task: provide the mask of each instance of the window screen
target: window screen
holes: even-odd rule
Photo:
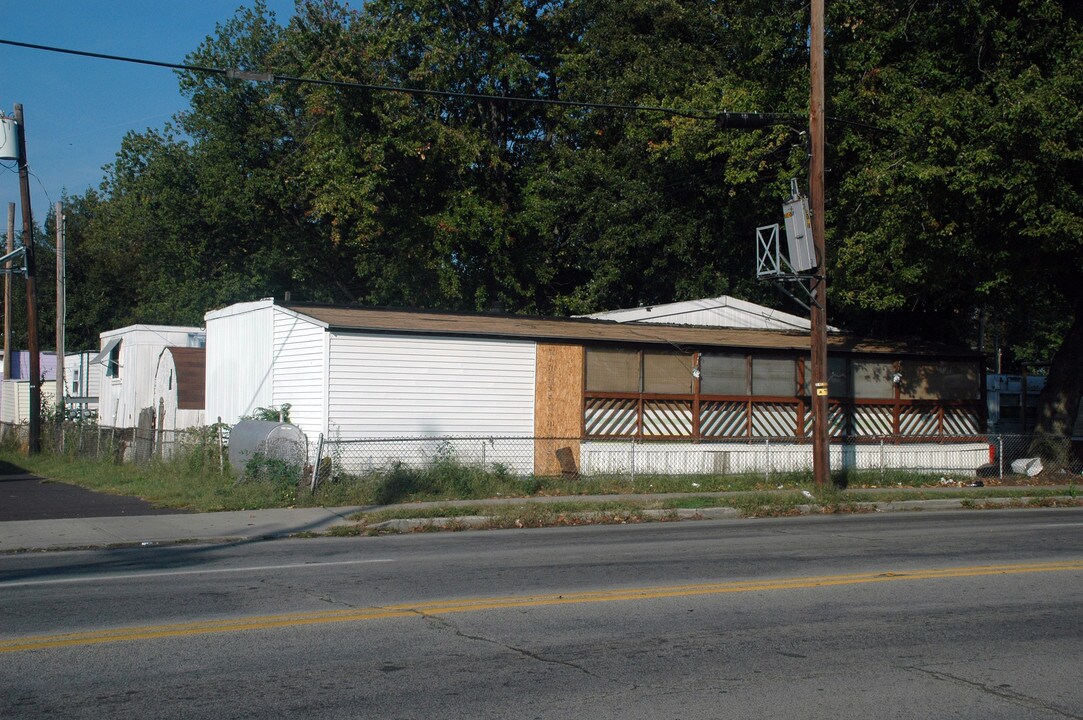
[[[901,363],[901,374],[900,393],[903,398],[922,400],[952,400],[975,399],[980,398],[980,385],[978,369],[976,363],[953,361],[930,362],[926,361],[906,360]]]
[[[851,364],[851,374],[854,397],[861,399],[894,399],[894,386],[892,379],[894,372],[894,364],[888,361],[854,360]]]
[[[117,342],[111,349],[106,367],[106,377],[119,378],[120,376],[120,357],[121,343]]]
[[[828,393],[830,398],[853,398],[850,381],[851,377],[849,365],[849,359],[845,357],[828,356]],[[809,359],[804,359],[804,378],[803,395],[811,397],[812,393],[812,376],[811,363]]]
[[[749,394],[746,356],[742,354],[705,354],[700,355],[701,382],[700,387],[701,394],[712,395],[737,395],[744,396]]]
[[[777,396],[794,397],[797,389],[796,380],[796,365],[793,359],[772,357],[753,357],[752,364],[752,394],[758,396]]]
[[[643,371],[644,383],[643,392],[648,393],[683,394],[693,394],[693,355],[671,352],[645,351],[643,357]]]
[[[586,354],[586,391],[605,392],[625,392],[632,393],[639,392],[639,355],[637,351],[588,348]]]

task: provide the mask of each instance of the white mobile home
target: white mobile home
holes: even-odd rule
[[[92,362],[98,352],[65,353],[64,366],[64,395],[69,414],[86,417],[92,414],[96,417],[98,409],[98,400],[104,367],[101,363]]]
[[[318,433],[339,440],[412,437],[483,436],[562,439],[515,450],[515,458],[485,457],[526,472],[604,471],[627,454],[628,442],[643,444],[649,471],[659,472],[693,456],[712,467],[739,468],[729,454],[745,456],[750,443],[771,443],[771,457],[788,452],[796,465],[810,460],[808,438],[811,426],[807,332],[751,328],[319,306],[281,306],[265,299],[207,313],[207,416],[231,423],[259,408],[290,405],[290,419],[313,441]],[[962,470],[986,463],[980,355],[965,349],[879,343],[833,334],[830,339],[832,438],[869,446],[884,437],[919,459],[938,447],[948,447]],[[868,460],[863,449],[847,461],[860,465]],[[885,455],[875,444],[878,462]]]
[[[99,424],[104,427],[127,428],[138,428],[140,412],[153,410],[155,405],[154,386],[160,356],[165,347],[205,347],[205,332],[201,328],[168,326],[134,325],[101,333],[101,350],[91,361],[103,367],[99,393]]]
[[[429,333],[390,333],[337,327],[333,318],[321,317],[308,308],[279,306],[270,299],[236,305],[207,313],[207,418],[232,424],[261,408],[275,408],[290,404],[290,419],[312,439],[319,435],[354,438],[483,434],[532,436],[533,432],[535,343],[529,339],[442,336]]]

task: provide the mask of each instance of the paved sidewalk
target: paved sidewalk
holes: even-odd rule
[[[375,507],[350,506],[331,508],[303,508],[161,515],[25,520],[0,522],[0,553],[21,551],[188,542],[233,542],[285,537],[305,532],[324,533],[337,526],[350,524],[350,516]],[[737,492],[677,493],[664,495],[607,495],[510,498],[414,503],[392,507],[422,509],[437,506],[486,506],[541,504],[561,502],[591,502],[653,500],[686,496],[736,497],[747,493]],[[965,507],[965,498],[935,499],[869,503],[867,510],[881,512],[924,510],[950,510]],[[381,524],[381,529],[407,531],[424,525],[440,526],[439,518],[418,520],[394,520]],[[736,517],[740,514],[731,507],[678,511],[680,517]],[[485,526],[487,517],[456,518],[455,524]],[[1017,503],[1021,498],[1003,499],[983,497],[981,501],[990,505]],[[1036,487],[1000,487],[995,489],[1014,492],[1040,489]],[[878,490],[860,490],[856,492],[876,494],[893,492],[886,488]],[[812,511],[812,504],[802,507],[806,513]],[[1065,500],[1070,491],[1064,486]],[[960,488],[943,488],[945,492]]]
[[[103,517],[0,522],[0,553],[16,551],[186,542],[235,541],[289,536],[301,532],[324,532],[337,525],[346,524],[349,515],[361,511],[360,507],[306,508],[163,515]]]

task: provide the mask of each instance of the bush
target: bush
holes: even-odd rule
[[[244,477],[245,481],[258,481],[278,485],[296,484],[301,477],[301,467],[295,463],[280,459],[267,456],[257,452],[252,455],[245,466]]]

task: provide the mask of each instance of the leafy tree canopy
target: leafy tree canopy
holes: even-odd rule
[[[182,71],[178,80],[191,105],[167,127],[127,136],[99,190],[68,200],[72,280],[85,286],[69,297],[71,327],[81,337],[132,322],[198,323],[209,308],[287,291],[300,300],[486,310],[497,303],[511,311],[562,314],[728,293],[773,305],[787,302],[771,288],[752,279],[754,227],[777,220],[791,177],[804,178],[808,152],[802,122],[747,132],[680,115],[391,92],[286,82],[256,83]],[[1083,384],[1083,202],[1081,193],[1083,62],[1080,10],[1058,0],[927,2],[835,0],[828,4],[828,273],[831,322],[859,332],[999,345],[1007,362],[1053,359],[1046,425],[1060,430]],[[195,65],[270,71],[284,75],[490,96],[736,111],[805,112],[808,104],[807,6],[796,0],[526,0],[372,0],[357,7],[331,0],[298,0],[294,17],[280,24],[260,1],[222,23],[188,58]]]

